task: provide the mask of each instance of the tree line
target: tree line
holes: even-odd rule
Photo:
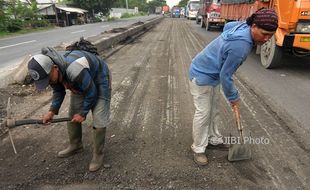
[[[19,0],[0,0],[0,32],[6,31],[7,32],[14,32],[19,30],[25,27],[43,27],[49,24],[43,17],[38,14],[37,4],[36,0],[26,0],[22,2]],[[66,0],[61,2],[71,7],[76,7],[88,10],[90,16],[94,16],[93,13],[101,13],[105,16],[108,16],[109,10],[113,7],[122,8],[126,8],[126,0]],[[138,7],[139,11],[153,13],[156,7],[166,5],[166,0],[155,0],[148,2],[145,0],[127,0],[128,4],[128,8],[133,9],[134,7]]]
[[[28,27],[34,28],[39,27],[44,27],[49,25],[49,23],[40,16],[37,12],[38,11],[37,4],[36,0],[27,0],[24,2],[22,2],[18,0],[0,0],[0,32],[15,32],[21,29],[21,28]]]

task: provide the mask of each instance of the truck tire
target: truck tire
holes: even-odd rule
[[[207,31],[211,30],[210,29],[210,23],[208,18],[205,25]]]
[[[201,20],[200,24],[201,28],[205,28],[206,26],[205,27],[204,17],[202,17]]]
[[[277,45],[276,44],[274,35],[273,37],[261,46],[260,57],[262,66],[267,69],[272,69],[277,67],[281,65],[281,60],[283,53],[283,52],[282,48]]]

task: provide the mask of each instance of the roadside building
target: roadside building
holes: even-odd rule
[[[37,5],[38,9],[38,13],[48,20],[50,22],[60,26],[68,26],[80,24],[85,24],[87,20],[87,13],[88,11],[83,9],[71,7],[63,6],[65,5],[49,4],[46,4],[42,5]]]
[[[51,23],[53,23],[59,26],[68,26],[87,23],[87,15],[88,11],[80,8],[70,7],[66,5],[61,3],[63,1],[55,0],[56,1],[50,0],[37,0],[37,4],[38,12],[39,15],[42,15],[43,18],[48,20]],[[27,4],[30,2],[25,0],[20,0],[24,3]]]

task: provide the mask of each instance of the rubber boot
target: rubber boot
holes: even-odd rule
[[[103,152],[105,140],[106,128],[93,128],[93,156],[91,162],[89,166],[89,171],[93,172],[98,170],[102,166],[103,162],[104,155]]]
[[[82,136],[82,130],[81,125],[80,123],[68,122],[67,125],[68,134],[69,138],[69,146],[65,149],[59,152],[58,153],[58,157],[63,158],[65,158],[71,156],[75,154],[83,151]]]

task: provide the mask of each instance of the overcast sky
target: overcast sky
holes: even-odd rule
[[[166,1],[170,8],[173,6],[178,4],[180,0],[166,0]]]

